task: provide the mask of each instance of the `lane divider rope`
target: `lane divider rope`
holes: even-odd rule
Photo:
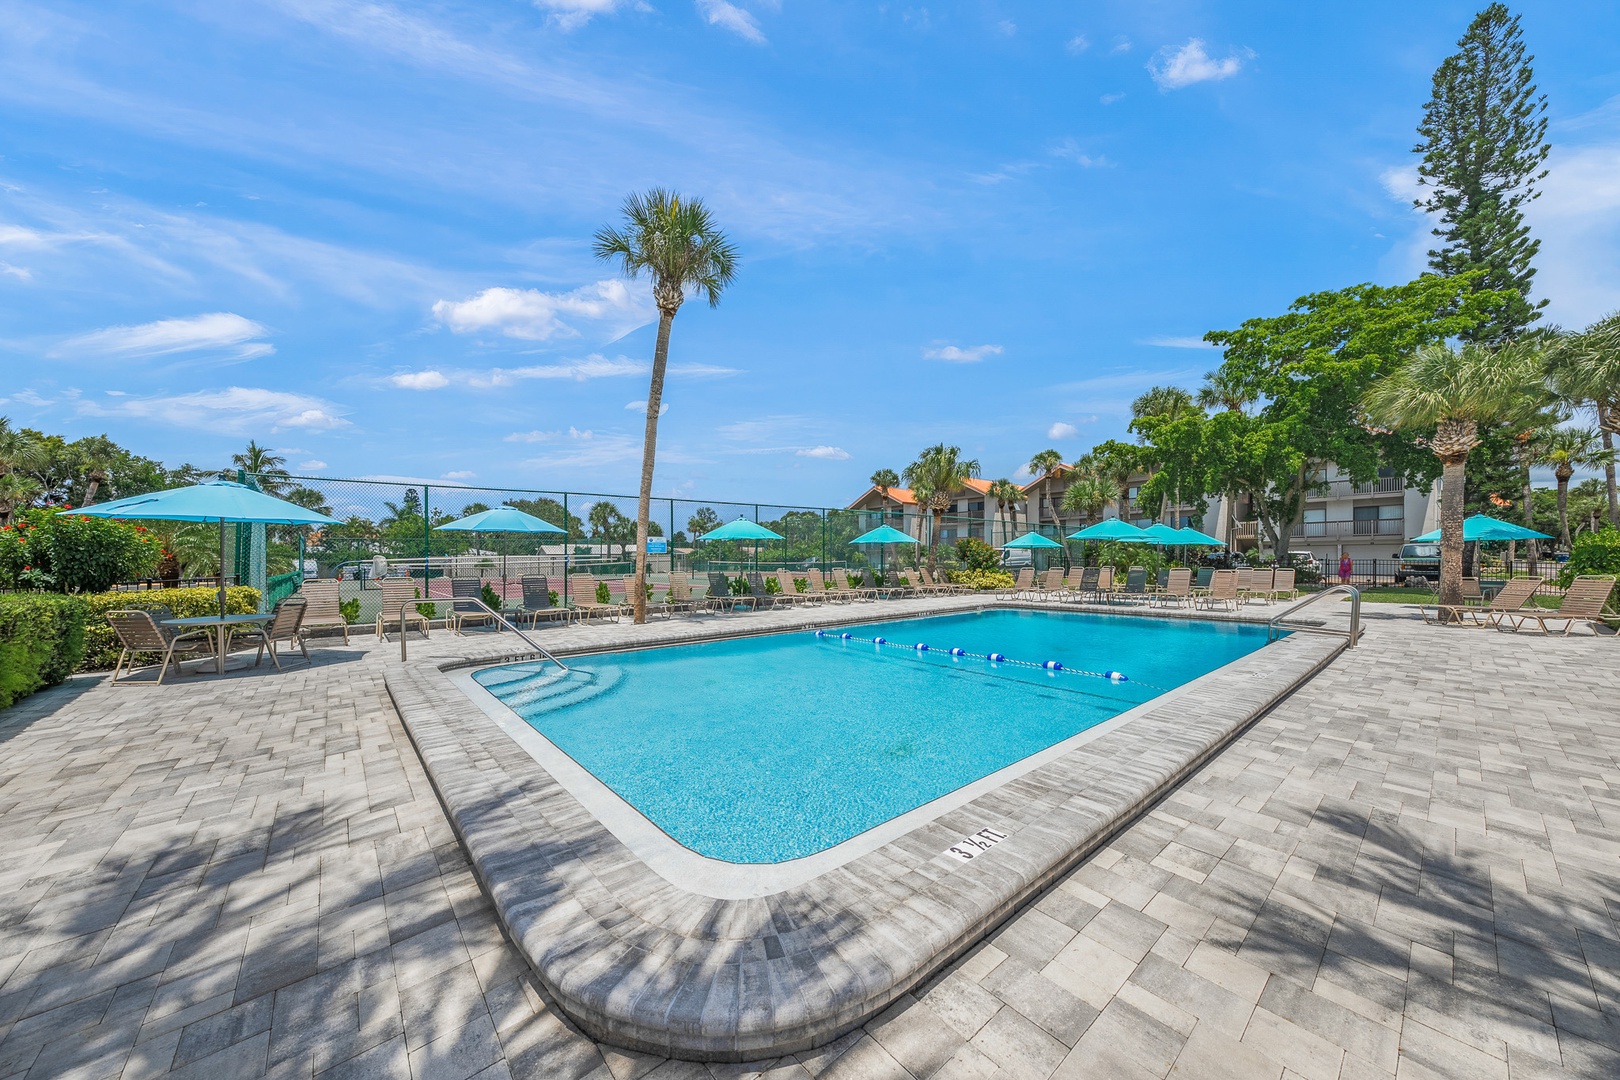
[[[1124,673],[1113,670],[1098,672],[1069,667],[1056,660],[1038,662],[1010,659],[1000,652],[977,654],[955,647],[945,650],[951,657],[982,660],[997,665],[1005,665],[1105,679],[1114,684],[1131,683],[1162,692],[1165,688],[1129,679]],[[937,650],[922,641],[912,644],[892,642],[883,637],[864,638],[848,632],[836,632],[818,629],[814,633],[815,638],[905,649],[919,654]]]

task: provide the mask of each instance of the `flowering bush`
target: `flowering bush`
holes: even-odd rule
[[[968,570],[953,572],[950,576],[952,583],[965,585],[976,590],[1011,589],[1015,583],[1015,577],[1009,572],[996,570]]]
[[[123,522],[63,514],[47,508],[26,511],[11,525],[0,529],[0,588],[74,592],[101,592],[117,582],[150,577],[163,554],[162,543],[144,527]]]

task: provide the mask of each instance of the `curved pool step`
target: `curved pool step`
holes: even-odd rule
[[[495,696],[514,711],[526,717],[590,700],[614,691],[625,680],[622,667],[606,665],[589,672],[575,668],[564,672],[551,667],[542,673],[531,673],[521,679],[506,680],[498,686],[488,687]]]

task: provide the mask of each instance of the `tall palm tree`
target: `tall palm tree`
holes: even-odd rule
[[[1011,536],[1017,536],[1018,504],[1025,498],[1022,489],[1010,479],[1002,478],[994,481],[987,490],[987,495],[996,502],[998,520],[1005,515],[1011,522]]]
[[[879,492],[884,502],[884,511],[886,515],[890,489],[899,486],[900,478],[894,470],[887,468],[880,468],[871,475],[870,482]]]
[[[1077,466],[1081,471],[1106,481],[1112,487],[1118,506],[1118,518],[1128,521],[1130,480],[1138,468],[1138,448],[1113,440],[1108,440],[1095,446],[1081,460]]]
[[[80,439],[73,444],[73,448],[85,473],[86,489],[82,505],[87,506],[94,504],[99,487],[107,482],[111,470],[115,467],[122,452],[121,448],[104,434]]]
[[[1577,468],[1587,468],[1614,463],[1614,452],[1604,447],[1598,433],[1588,429],[1556,428],[1544,436],[1536,445],[1536,464],[1552,466],[1557,486],[1557,500],[1561,546],[1567,551],[1571,545],[1567,508],[1569,482]]]
[[[1035,525],[1037,529],[1044,523],[1043,505],[1051,502],[1051,485],[1054,473],[1063,465],[1062,455],[1054,449],[1046,449],[1032,456],[1028,464],[1028,469],[1031,474],[1041,479],[1041,493],[1036,502],[1036,518]]]
[[[1440,606],[1461,606],[1465,464],[1469,453],[1479,442],[1480,426],[1512,422],[1543,407],[1542,363],[1534,345],[1514,341],[1496,348],[1470,343],[1458,350],[1443,344],[1424,345],[1369,387],[1362,404],[1371,422],[1390,429],[1422,432],[1432,428],[1426,443],[1442,464]]]
[[[1550,349],[1548,358],[1552,385],[1558,395],[1573,406],[1593,409],[1604,451],[1615,451],[1615,437],[1620,434],[1620,312],[1614,312],[1579,333],[1561,336]],[[1617,488],[1616,465],[1612,458],[1604,465],[1609,519],[1620,529],[1620,492]]]
[[[250,440],[245,450],[232,456],[232,465],[257,480],[261,489],[271,494],[278,494],[287,485],[289,474],[285,468],[286,458]]]
[[[914,491],[920,507],[926,502],[932,521],[929,542],[929,563],[936,562],[936,550],[942,515],[967,479],[979,477],[980,467],[978,460],[963,459],[960,447],[937,444],[923,450],[915,461],[908,465],[902,475],[903,480]]]
[[[28,506],[41,492],[41,486],[31,477],[16,470],[0,475],[0,526],[10,525],[16,512]]]
[[[1062,506],[1065,511],[1080,515],[1089,524],[1093,518],[1100,518],[1101,512],[1115,496],[1116,489],[1112,482],[1094,474],[1086,474],[1071,482],[1064,494]]]
[[[0,416],[0,476],[33,468],[39,455],[38,442],[25,432],[13,427],[8,417]]]
[[[1255,396],[1247,381],[1231,368],[1223,366],[1205,374],[1205,382],[1195,395],[1196,404],[1207,409],[1220,409],[1230,412],[1242,412],[1255,401]]]
[[[672,321],[689,293],[705,298],[713,308],[735,276],[738,263],[736,251],[700,199],[690,199],[656,187],[645,194],[632,194],[624,202],[622,227],[605,226],[594,235],[593,252],[599,259],[617,263],[625,276],[634,279],[644,272],[651,276],[654,300],[660,315],[647,402],[641,478],[636,525],[636,547],[633,597],[634,623],[646,622],[646,552],[659,414],[661,410]]]

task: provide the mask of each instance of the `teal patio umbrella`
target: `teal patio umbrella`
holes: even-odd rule
[[[1186,543],[1179,530],[1163,523],[1155,523],[1141,530],[1141,538],[1143,542],[1159,546],[1172,546]]]
[[[1117,518],[1102,521],[1096,524],[1068,535],[1068,540],[1096,541],[1107,540],[1133,542],[1144,542],[1144,530]]]
[[[1190,527],[1184,527],[1176,531],[1182,538],[1181,542],[1187,546],[1201,546],[1224,547],[1224,542],[1212,536]]]
[[[1477,513],[1464,519],[1463,542],[1482,541],[1499,541],[1541,539],[1553,539],[1547,534]],[[1436,530],[1411,539],[1411,543],[1436,542],[1441,540],[1442,530]]]
[[[564,534],[566,530],[512,506],[502,506],[474,514],[434,527],[435,531],[467,531],[477,533],[537,534]],[[503,549],[501,594],[503,603],[505,599],[507,556]]]
[[[885,571],[885,547],[890,544],[918,544],[917,540],[909,535],[888,525],[882,525],[849,541],[850,545],[880,545],[880,574]]]
[[[1030,531],[1002,545],[1006,549],[1048,550],[1052,549],[1063,550],[1062,544],[1052,540],[1037,532]]]
[[[754,541],[754,561],[757,568],[758,541],[776,539],[785,539],[782,535],[740,516],[736,520],[726,523],[694,539],[703,541],[720,540],[741,540]]]
[[[118,519],[218,522],[221,529],[221,561],[219,577],[219,615],[224,619],[226,604],[223,528],[226,523],[305,525],[340,524],[335,519],[235,482],[217,480],[206,483],[158,491],[79,509],[60,512],[74,515]]]

